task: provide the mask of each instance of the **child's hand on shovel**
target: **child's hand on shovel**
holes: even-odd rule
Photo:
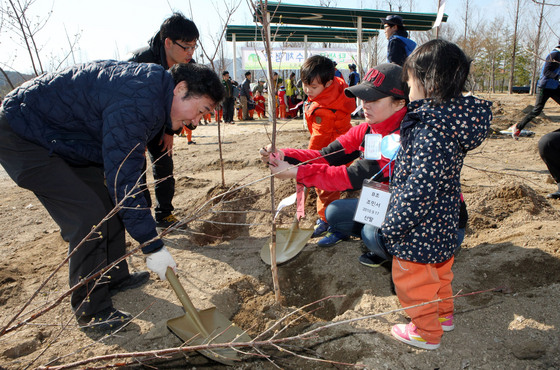
[[[161,280],[166,280],[166,271],[168,266],[172,268],[175,272],[177,265],[172,256],[168,251],[165,246],[158,250],[148,255],[146,259],[146,264],[149,269],[157,274]]]

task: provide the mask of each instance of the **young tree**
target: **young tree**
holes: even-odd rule
[[[539,1],[537,0],[532,0],[538,12],[537,19],[538,17],[536,35],[529,36],[530,40],[528,47],[528,50],[533,50],[533,61],[531,71],[532,78],[530,88],[530,94],[533,95],[535,91],[537,82],[539,77],[540,56],[543,52],[543,45],[547,43],[542,36],[543,24],[545,17],[545,5],[551,5],[546,3],[546,0]]]
[[[514,78],[516,58],[518,38],[519,14],[520,16],[521,4],[522,0],[515,0],[514,4],[513,15],[513,24],[514,28],[512,40],[512,50],[510,62],[510,75],[508,85],[508,94],[512,94],[514,82]]]
[[[497,75],[501,69],[502,63],[505,53],[503,46],[505,43],[505,36],[508,33],[504,29],[504,24],[503,19],[497,17],[489,24],[492,24],[492,32],[488,32],[487,27],[484,27],[483,31],[484,37],[482,47],[483,51],[481,56],[481,60],[480,64],[484,66],[484,74],[488,79],[486,86],[488,86],[488,91],[492,93],[496,93],[496,83]]]

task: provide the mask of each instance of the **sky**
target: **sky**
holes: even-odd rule
[[[209,36],[221,31],[221,22],[218,14],[224,14],[224,4],[234,0],[152,0],[148,1],[130,0],[105,0],[87,1],[65,0],[35,0],[30,9],[31,19],[42,18],[52,9],[52,13],[46,25],[37,33],[36,40],[41,49],[42,60],[47,62],[45,70],[55,70],[58,66],[58,62],[69,48],[68,38],[74,39],[74,35],[79,34],[78,48],[68,64],[100,59],[125,59],[128,52],[146,46],[149,39],[155,34],[162,22],[175,10],[193,18],[201,34],[201,42],[212,44]],[[6,69],[27,73],[32,71],[27,52],[22,46],[14,42],[13,36],[1,22],[0,24],[0,65]],[[336,7],[351,8],[388,9],[384,0],[336,0]],[[503,10],[503,5],[507,0],[474,0],[473,6],[483,15],[495,14]],[[251,14],[246,0],[242,0],[241,5],[229,23],[235,25],[246,25],[253,24]],[[437,12],[437,0],[416,0],[414,12]],[[446,9],[450,21],[454,19],[458,21],[462,0],[447,0]],[[282,3],[319,5],[319,0],[289,0]],[[6,0],[0,0],[0,6],[4,8],[10,5]],[[197,60],[201,59],[197,50]]]

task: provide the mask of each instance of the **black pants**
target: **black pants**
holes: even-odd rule
[[[528,113],[518,125],[517,123],[517,128],[521,130],[534,118],[538,116],[542,111],[548,99],[551,98],[559,104],[560,104],[560,88],[556,89],[545,89],[537,88],[536,99],[535,105],[531,112]]]
[[[171,214],[174,209],[172,202],[174,196],[175,182],[173,175],[173,159],[164,150],[163,142],[159,143],[164,132],[163,130],[152,140],[147,143],[147,148],[153,165],[152,170],[155,183],[155,196],[156,200],[155,213],[155,217],[156,221],[160,221]],[[152,200],[148,189],[144,189],[144,193],[149,207],[152,207]],[[143,175],[143,184],[147,183],[146,175]],[[144,170],[147,168],[145,163]],[[161,181],[161,179],[166,179]]]
[[[540,156],[547,166],[550,173],[556,182],[560,185],[560,129],[556,130],[543,136],[539,141],[538,145]]]
[[[233,122],[234,114],[234,99],[233,97],[231,98],[225,98],[223,102],[223,118],[224,122],[230,123]]]
[[[100,225],[98,236],[94,236],[80,245],[83,239],[91,230],[94,225],[98,225],[114,206],[105,184],[104,173],[102,166],[73,166],[58,156],[49,154],[47,149],[21,138],[13,132],[4,114],[0,111],[0,163],[18,186],[32,191],[43,205],[60,228],[63,239],[69,242],[69,253],[79,246],[75,254],[69,260],[69,286],[75,286],[80,280],[105,267],[124,255],[126,250],[124,225],[117,215]],[[94,281],[76,290],[71,297],[71,304],[77,316],[91,315],[112,305],[108,290],[111,283],[117,282],[129,276],[127,262],[124,260],[108,273],[111,277],[109,284],[103,283],[94,287]]]

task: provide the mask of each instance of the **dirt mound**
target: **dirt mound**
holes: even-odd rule
[[[476,196],[469,200],[468,204],[469,218],[469,223],[472,228],[477,229],[495,228],[506,219],[510,218],[519,213],[525,213],[533,217],[537,217],[544,220],[549,220],[558,214],[545,198],[537,193],[532,187],[522,183],[509,180],[503,180],[494,187],[489,189],[480,190],[476,192]]]
[[[15,291],[19,290],[20,284],[14,277],[19,275],[17,269],[11,268],[3,264],[0,268],[0,305],[5,305],[7,301],[11,298]]]
[[[276,302],[274,292],[254,279],[244,277],[232,283],[227,287],[236,295],[240,305],[239,310],[234,316],[232,320],[238,325],[246,329],[251,336],[253,337],[262,333],[273,325],[289,315],[295,308],[288,305]],[[311,314],[302,313],[291,316],[287,321],[290,328],[305,326],[321,320]],[[297,316],[298,320],[294,320]],[[282,325],[286,325],[285,321]]]

